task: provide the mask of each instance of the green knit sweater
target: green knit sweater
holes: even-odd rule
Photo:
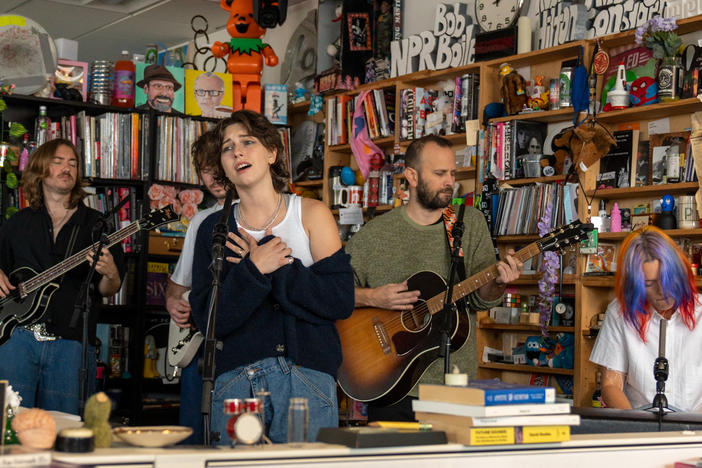
[[[374,288],[390,283],[400,283],[418,271],[433,271],[445,279],[449,276],[450,254],[443,222],[425,226],[419,225],[410,219],[404,207],[400,207],[372,220],[349,240],[345,250],[350,254],[357,287]],[[476,209],[467,207],[464,215],[465,229],[462,243],[466,273],[469,277],[496,262],[488,229],[483,215]],[[473,330],[464,347],[453,353],[451,361],[472,378],[477,375],[477,358],[475,340],[475,334]],[[443,383],[443,362],[439,359],[431,365],[421,379],[421,383]],[[475,290],[467,298],[471,310],[484,310],[500,304],[502,300],[484,301]],[[472,331],[475,325],[475,315],[470,313]],[[417,386],[409,394],[417,397]]]

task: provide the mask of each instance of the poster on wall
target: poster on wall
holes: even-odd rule
[[[184,93],[185,101],[185,112],[189,115],[206,117],[211,118],[223,118],[229,116],[232,111],[232,101],[233,97],[232,84],[232,74],[213,72],[208,72],[197,70],[185,70],[185,89]]]
[[[177,114],[184,114],[184,93],[183,84],[185,80],[185,70],[182,68],[159,65],[150,65],[143,63],[136,63],[136,73],[135,104],[137,109],[150,109]]]

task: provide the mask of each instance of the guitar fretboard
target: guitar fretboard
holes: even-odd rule
[[[90,246],[80,251],[61,262],[22,283],[18,287],[20,296],[23,297],[31,293],[45,284],[57,278],[66,272],[76,267],[86,260],[87,254],[95,249],[100,242],[96,242]],[[136,221],[116,232],[108,236],[108,243],[105,247],[110,247],[140,230],[140,226],[139,221]]]
[[[452,303],[458,301],[474,291],[498,277],[499,274],[495,263],[489,267],[477,273],[454,285],[452,297]],[[537,255],[541,252],[538,242],[534,242],[515,253],[513,257],[519,261],[523,262]],[[433,297],[426,302],[431,315],[443,310],[444,296],[444,292]]]

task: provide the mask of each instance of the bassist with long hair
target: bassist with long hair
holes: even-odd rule
[[[43,144],[32,154],[28,165],[22,175],[22,188],[31,206],[23,209],[4,222],[0,231],[0,297],[20,293],[17,285],[26,278],[15,278],[12,273],[23,267],[39,272],[44,271],[99,240],[93,238],[93,228],[101,218],[101,213],[86,206],[83,202],[85,196],[76,149],[69,140],[56,139]],[[9,340],[0,346],[0,374],[21,394],[23,406],[78,414],[78,406],[82,324],[80,313],[73,321],[74,303],[92,262],[92,252],[82,265],[67,272],[55,280],[58,288],[41,299],[46,306],[37,308],[33,317],[17,317],[18,326],[14,329]],[[103,248],[96,266],[93,293],[93,304],[99,304],[102,297],[111,296],[119,290],[125,270],[121,245],[117,244],[111,248]],[[88,327],[89,344],[88,355],[94,356],[97,315],[91,310]],[[95,359],[88,359],[88,374],[90,389],[95,385]]]

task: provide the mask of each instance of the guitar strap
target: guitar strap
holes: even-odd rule
[[[447,242],[450,254],[453,252],[453,240],[452,229],[458,217],[452,205],[450,205],[443,211],[442,216],[444,224]],[[458,278],[462,282],[466,277],[465,265],[462,261],[458,266],[457,270]],[[465,257],[461,246],[459,250],[460,257]]]
[[[72,229],[67,248],[64,260],[68,259],[73,249],[77,236],[80,226],[79,224],[75,224]],[[65,272],[59,277],[58,282],[60,286],[66,273]]]

